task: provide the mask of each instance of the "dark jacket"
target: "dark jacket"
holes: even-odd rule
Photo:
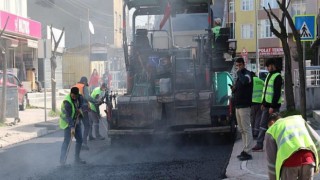
[[[252,87],[253,89],[252,77],[251,72],[244,68],[240,71],[237,71],[237,79],[235,83],[235,87],[233,91],[234,95],[234,102],[235,108],[243,108],[250,107],[252,102]]]
[[[262,105],[263,103],[264,107],[268,108],[272,107],[271,108],[279,109],[281,106],[280,102],[279,104],[278,102],[281,97],[281,93],[282,89],[283,81],[281,76],[277,76],[274,82],[274,93],[272,103],[267,103],[265,100],[265,95],[262,101]],[[272,71],[266,80],[266,83],[264,88],[266,88],[270,78],[274,73],[282,73],[279,71]]]

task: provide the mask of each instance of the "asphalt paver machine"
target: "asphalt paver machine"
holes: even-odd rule
[[[231,105],[231,91],[228,84],[233,84],[233,79],[230,74],[233,64],[232,58],[225,58],[230,57],[229,44],[229,28],[221,28],[219,37],[214,37],[212,32],[214,15],[211,0],[173,0],[169,1],[155,0],[124,0],[123,14],[131,17],[123,17],[123,44],[127,77],[127,94],[117,97],[117,106],[113,111],[109,124],[108,134],[111,139],[117,136],[148,135],[157,135],[212,133],[220,133],[233,138],[237,127]],[[154,28],[146,29],[137,28],[137,16],[154,16]],[[128,24],[132,25],[132,31],[127,31]],[[129,19],[133,21],[130,23],[125,22]],[[163,29],[159,30],[160,23]]]

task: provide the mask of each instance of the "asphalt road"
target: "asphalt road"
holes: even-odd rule
[[[189,137],[178,137],[170,139],[164,139],[153,141],[147,138],[138,138],[126,140],[122,140],[110,146],[107,140],[101,141],[89,141],[90,150],[81,152],[81,157],[87,161],[87,165],[73,165],[74,143],[71,148],[67,166],[61,167],[58,162],[62,140],[62,130],[58,132],[39,138],[28,141],[11,147],[0,150],[0,179],[26,179],[30,180],[37,179],[51,180],[64,179],[75,179],[79,180],[92,179],[92,180],[99,179],[220,179],[224,178],[225,169],[229,160],[232,149],[233,143],[227,143],[222,137],[212,137],[207,141],[207,137],[201,137],[197,136]]]

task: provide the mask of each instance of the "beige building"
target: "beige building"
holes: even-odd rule
[[[122,24],[123,18],[123,1],[121,0],[114,0],[114,9],[113,7],[114,15],[114,46],[118,48],[121,48],[122,46],[122,38],[123,22]]]
[[[234,37],[237,41],[237,56],[243,56],[247,61],[247,68],[257,72],[257,69],[264,69],[264,64],[267,58],[278,58],[282,63],[284,59],[284,54],[280,40],[270,31],[270,22],[266,13],[262,7],[269,9],[269,4],[274,13],[280,17],[282,16],[282,12],[279,8],[276,0],[231,0],[229,3],[229,11],[228,22],[234,31]],[[292,0],[288,9],[292,17],[295,15],[312,14],[317,14],[317,10],[319,6],[319,0],[298,0]],[[288,27],[289,42],[293,40],[291,35],[292,31]],[[273,19],[275,27],[278,28],[277,22]],[[292,50],[293,54],[296,51]],[[284,64],[279,62],[280,65]]]

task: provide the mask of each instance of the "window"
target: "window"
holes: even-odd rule
[[[254,9],[253,6],[254,8],[253,4],[254,4],[253,0],[242,0],[241,5],[241,10],[246,11],[250,11]]]
[[[265,19],[267,20],[261,20],[260,23],[260,31],[261,29],[260,34],[261,32],[260,37],[263,38],[268,38],[273,36],[273,35],[270,28],[270,23],[269,19]]]
[[[260,38],[270,38],[275,37],[273,33],[272,33],[270,28],[271,26],[269,19],[263,19],[265,20],[260,20]],[[278,29],[276,30],[280,31],[278,23],[273,19],[272,21],[275,29]]]
[[[244,39],[252,39],[254,35],[253,34],[253,25],[251,24],[243,24],[241,27],[241,38]]]
[[[234,1],[233,0],[229,2],[229,12],[232,12],[230,13],[234,12]]]
[[[269,3],[272,9],[279,8],[279,7],[276,0],[261,0],[261,5],[260,3],[261,7],[261,10],[264,6],[267,10],[269,7],[268,5]]]
[[[301,15],[306,14],[306,4],[305,0],[294,0],[296,1],[292,2],[291,10],[292,16],[297,15]]]

